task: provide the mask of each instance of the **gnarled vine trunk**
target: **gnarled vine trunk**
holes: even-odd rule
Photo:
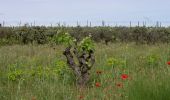
[[[92,67],[95,61],[94,52],[93,50],[88,51],[88,52],[84,50],[83,51],[81,54],[79,54],[77,48],[74,48],[73,52],[71,52],[71,50],[72,46],[70,46],[66,48],[63,54],[66,56],[67,60],[67,62],[69,66],[73,71],[76,76],[77,80],[77,84],[81,86],[85,86],[89,80],[90,77],[88,76],[90,75],[89,71]],[[74,60],[74,56],[72,55],[76,55],[75,56],[78,60],[79,63],[77,65],[76,62]]]

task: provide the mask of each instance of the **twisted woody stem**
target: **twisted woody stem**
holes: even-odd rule
[[[89,79],[89,74],[90,76],[89,70],[91,69],[95,62],[95,59],[93,50],[91,50],[87,52],[84,49],[83,52],[80,54],[79,55],[77,48],[74,48],[73,52],[72,54],[71,50],[72,46],[68,46],[65,50],[63,54],[65,55],[67,59],[67,63],[71,69],[72,69],[74,73],[77,78],[77,84],[81,86],[85,86],[87,83]],[[73,53],[75,56],[78,60],[78,64],[76,64],[74,60]]]

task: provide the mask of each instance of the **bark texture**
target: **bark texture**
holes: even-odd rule
[[[89,71],[92,67],[95,62],[94,51],[92,50],[88,51],[88,52],[84,50],[83,51],[82,53],[81,51],[81,55],[78,51],[77,48],[73,48],[73,52],[71,52],[71,50],[72,46],[70,46],[66,48],[63,54],[65,55],[67,59],[67,63],[71,69],[72,69],[75,75],[77,80],[77,84],[80,86],[85,86],[89,80],[90,77],[88,76],[90,75]],[[75,60],[74,62],[74,58],[75,56],[78,61],[78,64],[76,64]]]

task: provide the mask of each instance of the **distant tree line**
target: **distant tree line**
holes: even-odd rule
[[[107,46],[109,43],[110,42],[126,42],[124,43],[130,42],[134,42],[137,44],[146,44],[165,43],[170,43],[170,29],[168,26],[167,28],[163,27],[79,27],[81,26],[73,27],[54,27],[36,26],[32,27],[28,26],[23,26],[21,27],[0,27],[0,45],[4,45],[21,44],[34,44],[32,43],[41,44],[46,44],[50,43],[57,44],[57,42],[55,40],[60,32],[67,32],[69,33],[79,41],[80,40],[86,36],[91,35],[92,35],[93,40],[96,42],[102,42],[106,44]]]

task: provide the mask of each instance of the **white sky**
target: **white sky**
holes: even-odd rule
[[[79,21],[86,22],[86,20],[92,21],[92,22],[96,23],[101,21],[102,20],[113,22],[115,21],[119,22],[138,21],[145,21],[149,22],[158,21],[167,22],[165,21],[170,21],[170,0],[0,0],[0,22],[5,21],[9,22],[10,23],[18,23],[19,21],[26,22],[32,22],[34,21],[39,22],[43,24],[55,23],[60,21],[64,21],[67,23],[76,23],[77,19]]]

